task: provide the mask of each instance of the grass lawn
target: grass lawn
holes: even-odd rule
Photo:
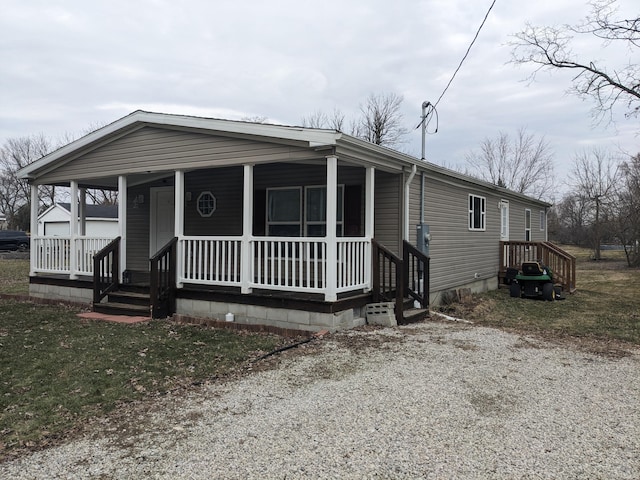
[[[125,403],[145,399],[166,391],[217,376],[224,376],[239,370],[250,359],[290,341],[273,335],[246,334],[195,326],[178,325],[165,321],[154,321],[147,324],[126,325],[77,319],[75,309],[40,305],[0,299],[0,459],[13,455],[20,449],[43,446],[73,430],[93,417],[107,414]],[[603,252],[604,259],[598,262],[591,261],[587,250],[570,249],[577,258],[577,292],[562,301],[551,302],[511,298],[507,288],[475,296],[471,305],[453,305],[443,311],[479,324],[541,334],[554,338],[578,337],[603,344],[620,341],[640,344],[640,269],[627,269],[622,252]],[[28,261],[0,259],[0,293],[26,294],[28,290]]]
[[[179,325],[166,321],[154,321],[147,324],[126,325],[78,319],[74,309],[0,300],[0,458],[12,455],[18,448],[43,446],[95,417],[109,413],[120,405],[213,377],[228,375],[258,355],[272,350],[289,341],[274,335],[240,333],[195,326]]]
[[[597,261],[590,260],[590,251],[573,247],[565,248],[576,257],[577,271],[577,289],[574,294],[566,295],[566,300],[551,302],[534,299],[511,298],[507,287],[475,296],[472,306],[453,306],[448,313],[468,319],[480,324],[534,332],[557,337],[576,337],[607,341],[613,340],[640,344],[640,269],[627,268],[623,252],[603,251],[603,260]]]
[[[29,264],[29,260],[19,259],[0,259],[0,293],[9,294],[15,294],[28,295],[28,290]]]

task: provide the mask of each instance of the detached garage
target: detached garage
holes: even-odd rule
[[[86,235],[90,236],[109,237],[114,238],[118,236],[118,205],[86,205]],[[69,203],[56,203],[41,214],[38,218],[38,236],[66,236],[70,235],[70,218],[71,216]]]

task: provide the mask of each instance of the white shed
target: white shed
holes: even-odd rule
[[[118,205],[86,205],[86,236],[114,237],[118,236]],[[63,236],[70,235],[70,203],[56,203],[41,214],[38,218],[38,236]]]

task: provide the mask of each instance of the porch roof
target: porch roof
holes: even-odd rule
[[[463,182],[512,196],[525,198],[545,206],[550,204],[448,169],[389,148],[383,147],[334,130],[257,123],[151,112],[138,110],[118,120],[58,149],[18,171],[19,178],[34,180],[81,155],[127,134],[148,126],[190,130],[203,133],[239,136],[276,143],[288,144],[311,149],[321,152],[334,153],[342,160],[391,172],[409,171],[415,167],[420,171],[437,176],[442,176],[458,182]]]
[[[89,150],[114,138],[146,126],[171,127],[177,127],[205,131],[250,136],[282,141],[296,142],[304,146],[312,148],[329,147],[334,146],[342,134],[334,130],[316,129],[267,124],[180,115],[149,112],[138,110],[68,144],[32,163],[18,172],[19,178],[30,179],[37,178],[41,172],[46,171],[60,162],[64,163],[67,159],[81,151]]]

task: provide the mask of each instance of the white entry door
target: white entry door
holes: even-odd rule
[[[175,236],[174,230],[175,226],[175,196],[173,187],[158,187],[150,189],[150,256],[152,256],[170,240]]]
[[[500,237],[501,241],[509,241],[509,202],[503,199],[500,203],[500,210],[501,226]]]

